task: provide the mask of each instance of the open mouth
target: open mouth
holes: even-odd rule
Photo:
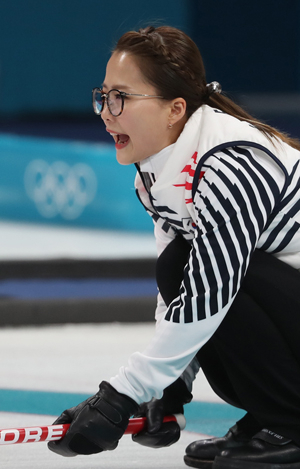
[[[124,144],[128,142],[129,140],[129,136],[125,134],[119,134],[113,137],[117,137],[115,138],[115,142],[118,144]]]
[[[115,142],[116,149],[120,149],[125,147],[128,143],[130,140],[130,139],[129,135],[125,134],[119,134],[109,129],[106,129],[110,134],[113,138]]]
[[[114,134],[112,135],[113,137],[115,142],[115,146],[118,150],[123,148],[126,147],[130,139],[130,138],[128,135],[124,134]]]

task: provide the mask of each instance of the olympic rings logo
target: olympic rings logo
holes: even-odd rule
[[[51,164],[40,159],[31,161],[26,168],[24,176],[24,183],[26,192],[30,199],[33,200],[39,213],[46,218],[53,218],[58,215],[67,220],[73,220],[79,217],[87,205],[91,203],[96,194],[97,188],[97,178],[92,168],[86,164],[82,163],[77,163],[73,167],[62,161],[57,161]]]

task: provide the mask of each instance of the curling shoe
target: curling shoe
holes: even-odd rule
[[[184,457],[185,464],[191,467],[203,469],[211,469],[214,461],[215,457],[220,455],[225,450],[243,446],[251,440],[251,436],[247,435],[244,431],[238,429],[238,425],[234,425],[227,433],[224,437],[199,440],[192,443],[186,448],[186,454]]]
[[[241,447],[231,448],[223,451],[220,456],[217,456],[213,464],[213,469],[300,469],[300,447],[296,445],[293,441],[267,429],[263,429],[252,438],[248,443]]]

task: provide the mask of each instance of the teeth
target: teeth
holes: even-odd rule
[[[120,138],[120,134],[112,133],[109,134],[112,136],[116,143],[121,144],[127,143],[125,142],[128,140],[122,141]]]
[[[119,134],[115,134],[111,133],[110,135],[111,135],[117,144],[120,144],[125,143],[119,138]]]
[[[118,140],[118,134],[114,134],[110,133],[111,137],[112,136],[116,143],[118,143],[119,138]]]

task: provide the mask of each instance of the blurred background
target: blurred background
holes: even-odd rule
[[[300,138],[300,0],[162,0],[114,0],[0,0],[0,327],[0,417],[3,427],[51,423],[42,415],[30,420],[29,414],[56,414],[95,392],[100,379],[109,379],[134,351],[143,349],[153,335],[156,298],[155,271],[156,250],[152,222],[137,200],[134,189],[135,167],[117,165],[113,143],[100,118],[92,113],[91,88],[101,85],[111,50],[120,36],[127,31],[151,24],[158,25],[168,24],[183,29],[199,46],[206,68],[208,81],[219,80],[224,91],[255,116],[291,135]],[[197,387],[197,380],[188,420],[188,430],[220,436],[240,417],[214,395],[203,379]],[[34,467],[31,448],[22,453],[24,445],[16,445],[21,447],[17,457],[16,450],[1,453],[7,468],[22,467]],[[54,467],[49,452],[41,446],[40,455],[43,467]],[[178,468],[171,457],[167,456],[163,467]],[[130,467],[141,467],[138,459],[130,462]],[[121,467],[118,459],[106,467]],[[127,468],[125,456],[121,466]],[[36,455],[36,467],[41,466]]]
[[[92,113],[91,89],[102,84],[110,52],[117,40],[124,32],[151,24],[158,25],[168,24],[182,29],[195,40],[203,55],[208,81],[218,80],[228,95],[247,108],[249,112],[295,137],[300,137],[300,0],[253,0],[247,3],[236,0],[217,0],[210,2],[199,0],[136,0],[107,2],[99,0],[0,0],[0,293],[0,324],[78,321],[103,321],[103,315],[99,313],[99,302],[105,301],[106,320],[130,317],[135,320],[133,296],[139,294],[134,300],[143,305],[141,320],[152,320],[156,292],[154,278],[155,249],[152,222],[137,200],[134,189],[135,166],[119,166],[115,158],[114,146],[100,118]],[[117,280],[143,279],[143,285],[114,283],[109,294],[104,279]],[[128,303],[128,312],[121,315],[118,301]],[[93,285],[85,279],[95,279]],[[86,281],[79,286],[79,279]]]
[[[23,305],[31,301],[35,306],[48,299],[69,298],[91,303],[88,309],[93,311],[95,296],[111,301],[106,285],[102,286],[104,278],[144,278],[144,284],[138,288],[140,297],[150,299],[151,319],[155,286],[153,281],[155,252],[151,220],[137,201],[133,183],[136,168],[117,165],[112,139],[105,131],[101,118],[93,114],[91,103],[91,89],[102,84],[109,54],[117,40],[124,32],[150,24],[159,25],[168,24],[182,29],[193,38],[201,50],[206,68],[208,81],[218,80],[226,93],[258,117],[295,137],[300,137],[300,0],[253,0],[247,3],[236,0],[217,0],[210,2],[199,0],[154,0],[150,2],[137,0],[107,2],[100,0],[0,0],[0,278],[0,323],[13,322],[12,309],[15,299]],[[77,279],[102,277],[101,284],[73,289],[72,283],[55,285],[43,284],[7,283],[21,279]],[[123,299],[132,295],[128,284],[120,294],[120,284],[113,287]],[[28,312],[20,321],[35,321]],[[51,311],[52,323],[59,319]],[[96,320],[99,313],[95,313],[88,320]],[[74,321],[74,304],[71,315]],[[42,309],[45,318],[46,305]]]

